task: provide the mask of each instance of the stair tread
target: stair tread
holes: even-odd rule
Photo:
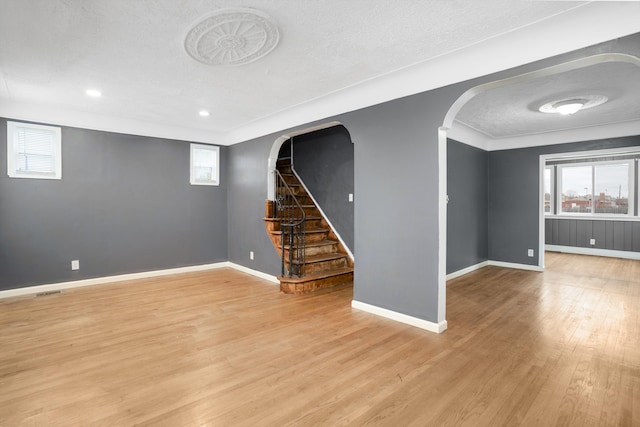
[[[323,240],[307,242],[306,242],[305,246],[308,247],[324,246],[329,245],[337,244],[339,242],[336,240],[330,240],[327,239]],[[289,245],[285,245],[285,249],[289,249]]]
[[[305,230],[305,234],[309,234],[320,233],[328,232],[331,230],[324,228],[306,228]],[[274,230],[269,232],[272,234],[276,234],[278,235],[282,234],[282,230]]]
[[[304,264],[307,264],[326,261],[335,260],[346,258],[346,254],[336,253],[329,253],[325,254],[321,254],[306,256]],[[301,264],[301,261],[295,260],[292,262],[295,264]]]
[[[278,276],[278,280],[283,281],[289,283],[300,283],[327,278],[344,274],[353,273],[354,269],[350,267],[341,267],[341,268],[329,270],[325,270],[308,274],[302,277],[298,277]]]
[[[279,221],[283,219],[279,217],[267,218],[269,217],[264,217],[263,220],[266,221]],[[304,218],[308,221],[313,220],[321,220],[321,217],[317,216],[307,216]]]

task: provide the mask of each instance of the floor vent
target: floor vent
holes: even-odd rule
[[[61,294],[61,291],[59,290],[53,290],[51,291],[47,291],[39,293],[36,294],[36,297],[39,297],[52,295],[57,294]]]

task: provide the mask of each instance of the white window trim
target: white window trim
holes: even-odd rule
[[[9,177],[14,178],[45,179],[61,179],[62,177],[61,127],[50,126],[19,122],[7,121],[7,172]],[[15,142],[16,132],[18,128],[26,128],[46,130],[53,132],[55,137],[54,142],[54,172],[50,173],[44,173],[29,171],[20,171],[16,170],[15,152]]]
[[[639,159],[635,159],[633,163],[634,163],[634,169],[636,177],[632,178],[632,182],[635,182],[636,188],[639,192],[640,190],[640,161]],[[634,216],[639,217],[640,217],[640,205],[639,205],[636,210],[636,200],[634,198],[633,209],[635,209]],[[633,196],[635,197],[636,192],[634,189]],[[639,194],[639,199],[640,197],[640,192]],[[637,176],[637,180],[636,182],[636,178]]]
[[[555,214],[556,199],[555,195],[556,191],[555,184],[555,165],[545,165],[545,170],[550,170],[550,212],[544,212],[544,216],[551,216]],[[545,192],[543,187],[543,205],[545,200],[544,197]],[[544,178],[543,181],[544,184]]]
[[[580,217],[585,217],[589,218],[598,217],[632,218],[636,216],[634,211],[635,203],[634,195],[635,193],[635,168],[637,162],[633,159],[625,159],[623,160],[609,160],[586,162],[558,164],[556,170],[557,180],[556,193],[554,199],[558,210],[555,216]],[[628,175],[629,190],[628,203],[628,210],[627,214],[620,214],[598,213],[594,213],[595,191],[595,167],[601,165],[612,165],[615,164],[626,164],[629,166]],[[562,211],[562,170],[566,167],[579,167],[581,166],[588,166],[592,167],[591,189],[591,197],[592,203],[591,208],[591,212],[587,213],[569,212]]]
[[[220,159],[220,147],[218,146],[201,144],[195,144],[191,143],[190,146],[190,185],[200,185],[219,186]],[[216,161],[214,167],[215,170],[214,175],[211,180],[206,181],[198,180],[196,178],[194,160],[194,150],[208,150],[216,152]]]

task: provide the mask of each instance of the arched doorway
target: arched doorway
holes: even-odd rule
[[[609,53],[590,56],[526,73],[516,76],[479,85],[468,90],[459,97],[452,105],[448,111],[439,132],[440,172],[440,205],[441,224],[440,228],[441,248],[440,259],[441,275],[439,284],[441,290],[445,291],[447,256],[447,245],[451,242],[446,242],[447,224],[447,169],[449,157],[447,150],[447,139],[450,135],[456,117],[467,104],[476,97],[485,93],[510,86],[531,84],[538,80],[555,78],[564,73],[582,72],[590,67],[607,63],[624,63],[638,65],[638,58],[629,55],[617,53]],[[538,221],[538,237],[536,249],[537,253],[537,264],[530,266],[532,270],[542,271],[544,267],[545,235],[544,195],[542,190],[544,186],[544,160],[540,158],[538,175],[539,199],[537,215]],[[576,134],[570,135],[558,133],[557,139],[550,144],[593,139],[586,135],[581,135],[583,139],[576,138]],[[535,135],[530,138],[529,142],[533,141]],[[547,136],[547,141],[545,145],[550,143]],[[534,111],[538,111],[536,106]]]

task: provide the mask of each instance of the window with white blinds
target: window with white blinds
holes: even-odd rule
[[[9,177],[22,178],[61,179],[61,129],[56,127],[15,122],[7,122],[7,157],[8,173]]]
[[[190,182],[193,185],[219,185],[219,147],[215,146],[196,144],[191,144],[190,153],[190,165],[191,163]]]

